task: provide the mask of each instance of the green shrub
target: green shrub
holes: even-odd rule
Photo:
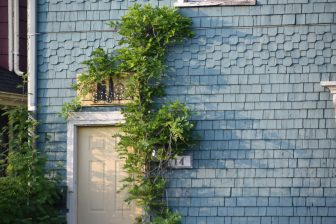
[[[15,223],[32,224],[52,223],[59,224],[65,222],[60,213],[55,207],[55,205],[60,195],[60,191],[58,185],[57,178],[48,178],[46,173],[45,166],[46,158],[33,147],[37,137],[32,134],[37,124],[35,120],[30,117],[25,107],[20,107],[9,110],[6,114],[8,117],[11,128],[8,131],[12,132],[15,136],[11,138],[8,145],[9,149],[7,160],[6,176],[0,178],[0,223],[9,224]],[[3,128],[8,130],[8,127]]]

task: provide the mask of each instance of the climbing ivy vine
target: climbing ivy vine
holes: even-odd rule
[[[116,29],[123,38],[118,42],[121,47],[112,55],[99,48],[93,52],[92,58],[84,63],[88,66],[88,71],[79,77],[79,81],[75,87],[83,95],[87,94],[92,86],[112,76],[127,76],[126,90],[125,97],[131,99],[122,109],[125,121],[120,127],[122,134],[118,134],[119,139],[118,150],[119,154],[125,161],[124,169],[128,175],[124,180],[124,188],[129,191],[127,201],[136,203],[143,211],[141,216],[137,218],[137,223],[175,224],[180,223],[180,215],[168,209],[164,200],[166,184],[165,174],[169,160],[181,154],[193,144],[192,130],[195,124],[190,121],[191,113],[184,104],[177,101],[170,103],[160,104],[156,103],[156,99],[164,96],[164,86],[162,82],[162,76],[166,69],[165,58],[168,47],[192,37],[191,22],[189,18],[184,17],[175,10],[167,7],[158,8],[147,5],[143,6],[136,4],[118,21],[113,21],[109,24]],[[74,104],[68,104],[63,111],[67,111]]]

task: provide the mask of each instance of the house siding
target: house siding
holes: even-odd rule
[[[169,173],[169,186],[167,190],[168,205],[182,213],[184,224],[219,223],[255,223],[304,224],[315,223],[336,224],[336,126],[331,94],[320,85],[320,81],[336,80],[336,1],[330,0],[259,0],[256,6],[186,8],[180,10],[182,14],[192,18],[195,37],[182,44],[169,49],[167,60],[167,100],[172,101],[178,99],[195,111],[193,118],[198,123],[195,132],[200,138],[195,147],[187,153],[193,154],[193,169],[175,169]],[[78,0],[54,1],[38,0],[38,94],[39,148],[48,148],[49,167],[56,170],[58,162],[65,166],[59,170],[65,175],[66,145],[66,123],[59,115],[62,104],[71,100],[75,93],[70,87],[75,81],[76,75],[85,69],[81,62],[88,59],[93,49],[101,47],[115,51],[120,36],[106,25],[107,21],[120,18],[135,1],[92,0],[88,1]],[[158,6],[172,6],[174,1],[152,1],[143,2]],[[119,108],[107,107],[90,110],[115,110]]]

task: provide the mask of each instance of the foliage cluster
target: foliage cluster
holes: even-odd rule
[[[55,224],[64,223],[64,219],[60,215],[59,211],[54,207],[60,196],[60,191],[57,184],[57,178],[50,178],[46,177],[45,164],[46,158],[39,153],[34,146],[37,136],[33,137],[32,132],[35,128],[37,124],[35,120],[30,117],[25,107],[19,107],[8,110],[5,114],[9,118],[10,130],[8,126],[3,128],[3,132],[11,132],[13,137],[9,139],[8,150],[5,157],[7,161],[1,161],[1,165],[6,165],[6,176],[0,178],[0,223],[20,223],[24,224],[55,223]]]
[[[154,100],[164,95],[164,87],[161,80],[165,70],[165,54],[169,46],[183,41],[194,35],[190,29],[191,20],[181,15],[174,9],[166,7],[159,8],[147,5],[143,6],[136,4],[118,21],[112,21],[110,25],[116,29],[122,37],[119,43],[122,47],[111,55],[99,48],[93,52],[92,58],[84,63],[88,66],[88,71],[79,77],[75,89],[83,95],[90,91],[89,87],[99,83],[111,76],[122,76],[127,74],[126,92],[125,96],[131,100],[122,110],[125,120],[121,127],[120,141],[118,145],[118,153],[125,161],[124,169],[128,175],[124,180],[124,188],[128,189],[129,193],[128,202],[134,202],[143,209],[143,215],[137,219],[137,223],[168,224],[176,224],[180,222],[180,216],[167,208],[164,199],[166,184],[165,173],[169,160],[174,158],[192,145],[193,141],[191,132],[194,126],[190,119],[190,112],[185,105],[178,102],[169,103],[159,106]],[[71,108],[68,103],[64,108]]]
[[[147,5],[145,6],[135,5],[120,21],[111,23],[123,37],[119,43],[127,46],[117,51],[117,58],[120,72],[131,74],[127,84],[127,95],[132,99],[122,111],[126,121],[121,128],[124,135],[120,135],[119,152],[126,162],[124,168],[128,175],[124,182],[129,192],[128,200],[134,201],[144,209],[144,215],[139,222],[168,223],[179,223],[179,216],[168,210],[163,199],[166,183],[164,176],[168,160],[179,155],[192,144],[191,131],[193,127],[193,123],[189,121],[190,111],[182,104],[178,102],[159,106],[155,103],[155,98],[163,96],[164,90],[161,79],[165,69],[165,54],[168,46],[182,41],[193,36],[190,30],[191,20],[180,15],[176,10],[165,7],[161,8],[153,8]]]
[[[61,113],[61,117],[68,118],[72,112],[80,109],[80,99],[91,93],[95,91],[97,84],[101,84],[105,81],[110,79],[113,76],[117,74],[116,70],[115,61],[116,60],[113,56],[108,54],[101,48],[97,48],[92,52],[91,59],[83,62],[83,64],[87,66],[88,70],[77,77],[77,82],[72,86],[78,93],[76,97],[70,102],[63,105]]]

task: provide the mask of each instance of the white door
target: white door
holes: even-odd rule
[[[78,176],[77,203],[78,212],[77,216],[78,224],[124,224],[133,223],[136,215],[136,208],[125,203],[124,200],[126,195],[125,191],[118,193],[122,185],[121,181],[125,176],[122,170],[123,162],[118,157],[116,149],[117,140],[113,135],[117,132],[117,128],[113,127],[78,127],[78,151],[78,164],[77,168]]]

